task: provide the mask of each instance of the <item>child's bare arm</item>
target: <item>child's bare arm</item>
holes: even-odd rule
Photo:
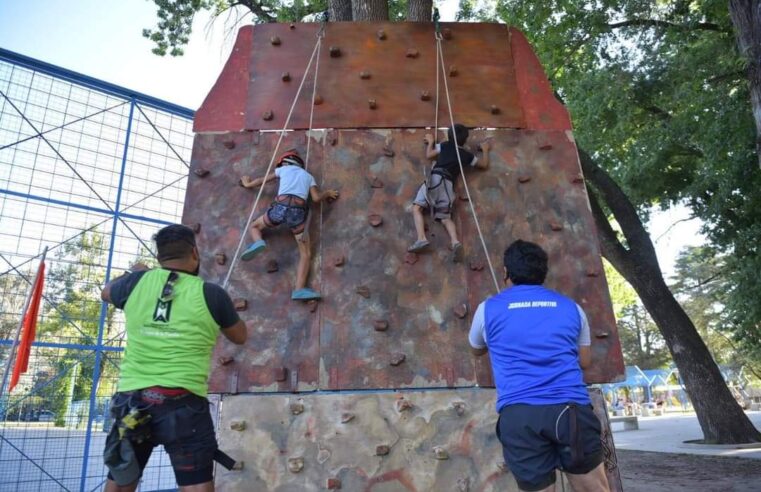
[[[424,138],[424,142],[425,142],[427,146],[426,151],[426,159],[431,160],[437,157],[439,153],[435,148],[434,140],[432,134],[426,134]]]
[[[254,179],[248,176],[242,176],[240,180],[241,184],[246,188],[254,188],[278,178],[275,174],[270,174],[266,180],[262,177]]]
[[[339,192],[336,190],[327,190],[323,192],[320,192],[317,186],[310,186],[310,195],[311,199],[315,204],[327,199],[330,200],[336,200],[339,196]]]
[[[482,151],[482,155],[476,163],[475,167],[479,169],[484,170],[488,169],[490,163],[489,152],[491,148],[491,144],[488,139],[480,143],[480,147]]]

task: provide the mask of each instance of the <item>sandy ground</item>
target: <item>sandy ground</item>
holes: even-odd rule
[[[617,452],[624,492],[698,492],[761,491],[761,462],[754,459],[686,454],[635,451],[622,449]]]

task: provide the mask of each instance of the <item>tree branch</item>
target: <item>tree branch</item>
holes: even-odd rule
[[[611,30],[630,27],[659,27],[684,31],[704,30],[727,33],[728,31],[717,24],[712,23],[678,24],[666,21],[654,19],[633,19],[606,25]]]
[[[271,23],[276,22],[277,18],[269,12],[265,10],[261,2],[253,0],[237,0],[239,1],[232,2],[228,8],[233,8],[237,6],[244,6],[250,10],[255,16],[263,20],[267,23]]]

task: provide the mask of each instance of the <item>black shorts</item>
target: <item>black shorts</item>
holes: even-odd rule
[[[133,443],[133,448],[142,473],[155,447],[162,444],[170,458],[178,486],[189,486],[213,481],[213,460],[217,445],[208,399],[190,393],[178,399],[165,401],[161,404],[152,404],[144,401],[140,395],[140,391],[130,392],[116,393],[111,402],[112,417],[117,418],[119,410],[132,398],[132,405],[142,409],[151,416],[150,423],[150,438],[142,443]],[[109,479],[114,479],[109,472]]]
[[[502,408],[497,424],[497,436],[502,444],[505,461],[522,490],[533,491],[544,489],[556,481],[556,468],[571,474],[585,474],[596,468],[603,460],[600,422],[594,413],[591,405],[569,403],[556,405],[527,405],[523,404],[509,405]],[[575,414],[576,426],[571,424]],[[575,426],[575,441],[572,430]],[[576,442],[575,451],[571,448]]]

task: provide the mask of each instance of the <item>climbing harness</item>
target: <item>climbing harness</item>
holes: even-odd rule
[[[437,73],[436,118],[438,118],[439,80],[439,69],[441,70],[442,78],[444,82],[444,86],[452,135],[455,136],[455,149],[464,187],[480,240],[494,284],[497,294],[500,290],[497,278],[481,228],[476,211],[475,203],[472,199],[465,175],[459,146],[457,145],[455,131],[455,126],[451,101],[446,74],[443,73],[445,65],[441,40],[442,42],[443,37],[440,32],[438,9],[434,9],[435,33],[437,55]]]
[[[283,139],[286,134],[293,112],[313,63],[316,58],[312,99],[309,127],[307,134],[307,149],[305,163],[305,171],[308,167],[309,161],[309,134],[312,130],[312,123],[319,65],[319,55],[322,41],[325,34],[325,25],[327,21],[327,15],[324,15],[322,23],[316,36],[317,40],[286,118],[282,130],[279,131],[279,136],[274,149],[264,176],[262,185],[260,186],[245,225],[241,232],[239,242],[222,285],[225,289],[228,287],[233,270],[238,259],[245,240],[246,234],[253,220],[256,210],[264,189],[263,185],[271,171]]]

